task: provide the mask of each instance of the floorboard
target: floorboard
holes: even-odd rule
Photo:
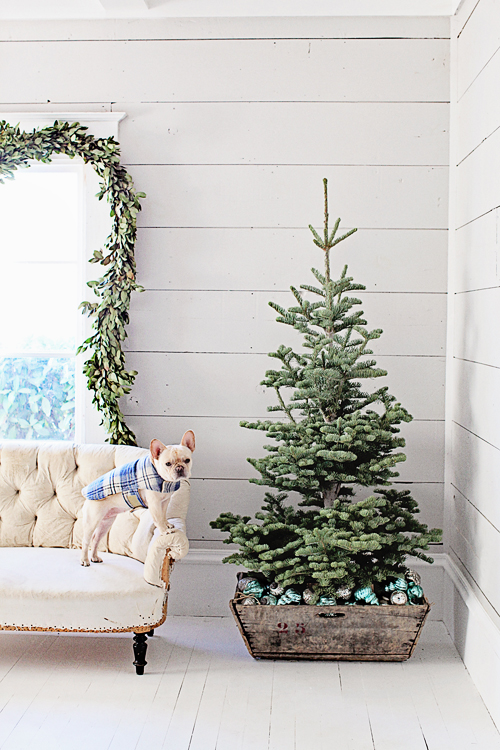
[[[0,632],[0,750],[52,750],[58,746],[70,750],[145,750],[174,748],[178,750],[330,750],[333,745],[345,750],[500,750],[499,734],[441,622],[427,622],[412,659],[403,663],[257,661],[250,658],[232,618],[169,617],[149,643],[145,676],[135,676],[131,635],[101,636]]]

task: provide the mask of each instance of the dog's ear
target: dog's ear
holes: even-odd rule
[[[167,448],[161,441],[157,439],[153,439],[150,444],[150,452],[153,459],[157,460],[162,452]]]
[[[195,449],[195,436],[193,430],[187,430],[184,434],[181,440],[181,445],[187,447],[193,453]]]

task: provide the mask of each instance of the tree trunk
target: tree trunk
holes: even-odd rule
[[[337,482],[328,489],[323,492],[323,498],[324,508],[333,507],[334,502],[337,498],[340,492],[341,486],[342,486],[340,482]]]

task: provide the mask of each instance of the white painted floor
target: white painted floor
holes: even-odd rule
[[[419,750],[500,750],[500,736],[441,622],[427,622],[414,656],[406,663],[308,662],[255,661],[249,656],[232,619],[170,617],[149,643],[145,676],[135,676],[130,636],[93,636],[0,632],[0,749],[6,750],[157,750]]]

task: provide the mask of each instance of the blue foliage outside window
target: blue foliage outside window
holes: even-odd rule
[[[28,169],[18,169],[13,180],[7,180],[0,187],[0,258],[2,270],[0,279],[0,439],[75,440],[75,358],[78,310],[78,265],[80,241],[80,214],[79,187],[81,176],[75,165],[53,165],[33,165]],[[27,212],[31,220],[26,221]]]
[[[5,357],[0,359],[0,436],[9,439],[50,439],[73,440],[75,428],[75,362],[73,358],[35,358]]]

